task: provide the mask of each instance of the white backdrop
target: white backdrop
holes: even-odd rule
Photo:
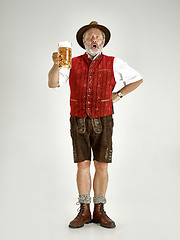
[[[0,239],[7,240],[76,239],[98,239],[102,237],[106,239],[136,239],[140,240],[179,239],[180,235],[178,229],[180,222],[180,165],[179,161],[180,153],[179,124],[180,120],[179,95],[179,47],[180,38],[179,27],[180,17],[179,13],[180,5],[179,0],[141,0],[81,1],[64,1],[60,0],[44,1],[40,0],[22,1],[3,0],[1,4],[0,12],[1,20],[0,24],[1,30],[0,79],[0,114],[1,137],[0,142],[0,197]],[[78,230],[69,229],[68,224],[77,213],[75,204],[78,196],[76,185],[76,166],[73,162],[71,141],[69,127],[69,88],[67,84],[57,91],[48,88],[48,73],[52,65],[51,55],[57,48],[57,42],[67,40],[73,43],[73,56],[81,55],[84,51],[78,45],[75,38],[77,30],[84,25],[89,24],[93,19],[111,30],[112,36],[110,41],[104,50],[104,54],[116,56],[126,61],[142,75],[144,80],[143,84],[134,91],[115,104],[113,146],[113,163],[109,165],[109,182],[106,209],[111,218],[116,221],[117,228],[109,230],[93,224],[88,225]],[[92,176],[95,171],[92,164]]]

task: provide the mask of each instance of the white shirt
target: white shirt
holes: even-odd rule
[[[114,86],[113,92],[117,92],[124,86],[142,79],[142,77],[136,70],[131,67],[125,62],[119,58],[115,57],[114,59],[113,66],[114,75],[116,83],[115,88]],[[69,80],[70,69],[64,68],[60,68],[59,73],[59,82],[60,86],[61,86]],[[98,54],[92,59],[94,60],[100,55]],[[123,86],[122,85],[123,83]]]

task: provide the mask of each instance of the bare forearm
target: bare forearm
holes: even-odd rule
[[[142,79],[138,81],[127,85],[121,89],[119,90],[122,94],[124,96],[130,92],[136,89],[143,81],[143,79]],[[114,103],[120,100],[120,97],[119,97],[117,92],[113,93],[112,92],[112,97],[113,103]]]
[[[142,79],[138,81],[127,85],[123,87],[120,91],[123,95],[124,96],[129,93],[136,89],[143,81],[143,79]]]
[[[54,64],[50,71],[49,70],[48,79],[48,85],[50,88],[54,88],[59,87],[59,70],[58,65]]]

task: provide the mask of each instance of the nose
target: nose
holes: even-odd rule
[[[97,35],[93,35],[91,39],[93,41],[95,41],[97,37],[95,36]]]

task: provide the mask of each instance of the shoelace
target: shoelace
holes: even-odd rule
[[[76,205],[80,205],[80,207],[78,207],[77,211],[80,213],[78,213],[79,215],[82,211],[83,209],[84,211],[84,205],[79,202],[76,202]]]
[[[101,205],[101,213],[107,217],[108,217],[105,210],[104,209],[104,205]]]

